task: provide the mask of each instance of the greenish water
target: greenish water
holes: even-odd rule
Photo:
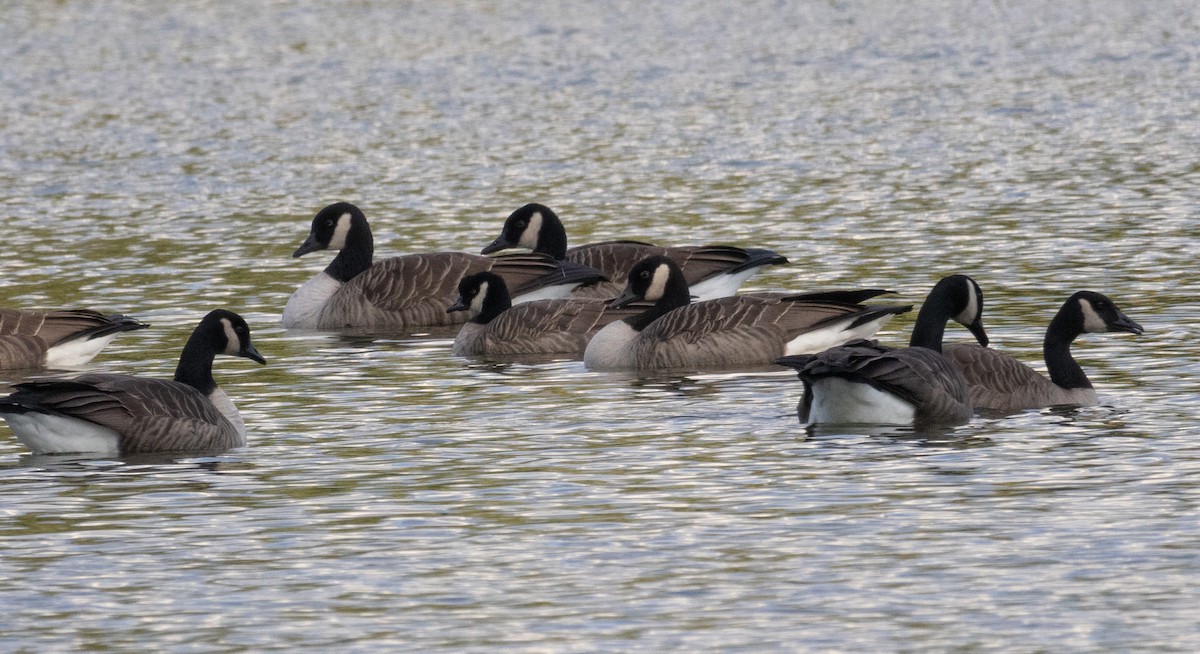
[[[272,3],[199,1],[169,6],[128,3],[0,3],[0,206],[6,222],[1,303],[21,307],[86,306],[129,313],[155,325],[116,340],[89,368],[168,377],[193,323],[218,305],[243,313],[269,366],[221,359],[216,374],[251,428],[250,446],[215,457],[155,457],[117,461],[32,457],[0,426],[0,643],[3,651],[131,650],[548,651],[1193,651],[1200,649],[1197,406],[1197,240],[1200,235],[1200,25],[1191,3],[801,3],[360,3],[314,8]],[[966,271],[984,286],[992,342],[1031,363],[1039,361],[1042,329],[1063,299],[1081,287],[1110,294],[1147,334],[1087,336],[1074,349],[1102,396],[1100,406],[983,417],[945,434],[800,429],[794,413],[800,383],[786,370],[642,377],[588,373],[578,361],[493,366],[449,356],[450,333],[385,337],[284,332],[277,324],[288,295],[328,261],[322,254],[291,260],[314,211],[339,198],[359,203],[372,221],[379,254],[445,249],[478,251],[517,205],[540,200],[559,211],[574,242],[626,236],[664,243],[721,242],[774,248],[794,261],[750,281],[764,290],[883,286],[916,303],[941,274]],[[905,315],[880,336],[901,343],[912,323]]]

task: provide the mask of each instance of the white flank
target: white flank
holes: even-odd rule
[[[886,393],[866,384],[856,383],[837,377],[829,377],[812,382],[812,402],[806,426],[816,424],[863,424],[908,425],[913,423],[915,416],[915,407],[891,394]]]
[[[760,270],[756,267],[735,273],[726,273],[715,275],[690,287],[690,293],[699,301],[721,298],[734,295],[745,281]]]
[[[283,311],[281,322],[284,328],[299,328],[316,329],[321,312],[328,300],[341,288],[343,284],[322,271],[297,289],[289,299]]]
[[[814,354],[843,344],[851,340],[870,338],[885,324],[890,320],[893,314],[886,314],[874,320],[864,323],[852,328],[850,326],[858,316],[848,317],[820,329],[804,333],[789,341],[785,346],[786,355],[805,354]]]
[[[3,416],[16,437],[35,454],[92,453],[110,456],[119,455],[119,434],[111,429],[78,419],[41,413],[30,412],[5,414]]]
[[[45,366],[49,368],[67,368],[80,366],[87,363],[93,358],[119,334],[113,333],[104,336],[88,339],[75,339],[58,344],[50,348],[46,353]]]
[[[581,284],[579,283],[570,283],[547,286],[524,294],[518,295],[512,298],[512,304],[518,304],[536,300],[569,298],[573,290]]]

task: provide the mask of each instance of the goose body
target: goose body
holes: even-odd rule
[[[521,247],[549,255],[560,261],[568,261],[600,270],[609,281],[577,289],[574,293],[575,297],[615,298],[625,286],[629,270],[638,262],[650,256],[666,256],[679,265],[692,293],[697,299],[704,300],[733,295],[743,283],[763,266],[787,263],[786,258],[770,250],[759,248],[742,248],[720,245],[662,247],[631,240],[606,241],[568,248],[565,227],[555,212],[542,204],[530,203],[514,211],[506,220],[500,235],[481,252],[487,254],[514,247]]]
[[[638,315],[609,323],[590,340],[584,352],[584,363],[591,370],[701,369],[765,365],[784,355],[820,351],[849,340],[873,335],[893,315],[912,309],[908,306],[867,307],[858,302],[888,292],[876,290],[799,294],[768,293],[727,297],[693,303],[679,266],[666,256],[654,256],[641,261],[630,272],[628,285],[612,306],[620,307],[641,299],[655,304]]]
[[[603,299],[563,299],[541,300],[513,305],[503,278],[491,272],[481,272],[463,278],[460,283],[458,300],[448,311],[465,311],[471,316],[457,335],[453,345],[453,354],[460,356],[559,354],[580,355],[591,337],[605,325],[621,318],[635,315],[643,309],[634,307],[613,308]]]
[[[776,362],[795,368],[804,383],[804,394],[798,406],[798,413],[802,424],[875,424],[898,425],[925,424],[961,424],[971,420],[972,408],[965,378],[941,351],[945,323],[952,319],[967,326],[981,343],[986,345],[987,337],[982,326],[982,292],[974,281],[962,274],[941,279],[930,293],[920,311],[908,348],[892,348],[873,341],[860,340],[826,350],[814,356],[786,357]]]
[[[242,419],[231,399],[217,386],[212,376],[213,358],[220,353],[266,362],[251,343],[248,326],[239,315],[219,309],[208,314],[197,326],[183,349],[173,381],[118,374],[86,374],[70,379],[39,380],[15,385],[15,392],[0,399],[0,416],[7,422],[17,438],[35,453],[92,453],[111,456],[149,452],[214,451],[244,446],[246,432]]]
[[[0,309],[0,369],[54,368],[79,366],[88,362],[121,332],[146,328],[148,324],[120,315],[107,315],[89,310],[63,310],[43,311]]]
[[[488,257],[460,252],[440,252],[404,255],[373,262],[373,238],[366,218],[358,208],[348,203],[337,203],[324,208],[314,218],[308,239],[294,252],[293,258],[325,248],[340,251],[326,269],[301,286],[289,299],[282,314],[282,325],[288,328],[321,329],[364,328],[401,328],[455,324],[466,319],[462,314],[449,314],[444,310],[453,301],[457,283],[463,276],[489,270],[502,276],[514,291],[516,302],[555,297],[565,297],[577,286],[602,280],[604,276],[596,270],[573,264],[563,264],[546,255],[533,254]]]
[[[1113,301],[1100,293],[1081,291],[1072,295],[1062,306],[1047,328],[1043,345],[1044,356],[1050,377],[1046,377],[1013,357],[992,349],[969,344],[946,345],[944,352],[962,374],[967,383],[972,404],[975,408],[1008,411],[1063,405],[1087,406],[1099,401],[1091,382],[1071,354],[1070,345],[1080,335],[1091,332],[1121,332],[1141,334],[1144,329],[1118,309]]]

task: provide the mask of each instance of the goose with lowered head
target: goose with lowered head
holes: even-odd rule
[[[973,414],[966,382],[961,373],[941,351],[946,322],[953,320],[967,327],[985,347],[988,339],[982,325],[983,295],[978,285],[966,275],[951,275],[940,280],[933,288],[919,311],[908,348],[895,348],[865,340],[855,341],[809,356],[790,356],[779,359],[777,363],[795,368],[804,384],[803,396],[798,405],[799,420],[806,426],[816,424],[954,425],[968,422]]]

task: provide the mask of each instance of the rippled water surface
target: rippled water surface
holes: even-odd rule
[[[1200,20],[1193,2],[846,2],[344,3],[316,9],[280,3],[196,1],[169,5],[115,2],[4,3],[0,42],[0,195],[6,243],[0,301],[15,307],[87,306],[137,315],[155,328],[122,336],[88,368],[169,377],[190,327],[212,307],[243,313],[269,366],[222,358],[216,374],[251,426],[251,445],[216,456],[97,460],[31,456],[0,426],[0,650],[655,651],[1047,651],[1200,650],[1200,473],[1196,262],[1200,232]],[[586,372],[579,362],[491,364],[449,356],[451,332],[360,336],[282,331],[277,320],[288,295],[329,260],[326,252],[291,260],[315,210],[339,198],[360,204],[372,221],[380,254],[445,249],[478,251],[513,208],[535,199],[558,209],[574,242],[627,236],[665,243],[720,242],[776,248],[794,263],[756,276],[749,286],[776,290],[881,285],[916,303],[941,274],[965,271],[983,283],[995,346],[1037,363],[1043,327],[1066,296],[1081,287],[1109,293],[1147,333],[1086,336],[1074,348],[1103,397],[1100,406],[983,417],[946,433],[798,428],[795,375],[778,369],[644,377]],[[912,320],[902,316],[880,338],[904,342]]]

